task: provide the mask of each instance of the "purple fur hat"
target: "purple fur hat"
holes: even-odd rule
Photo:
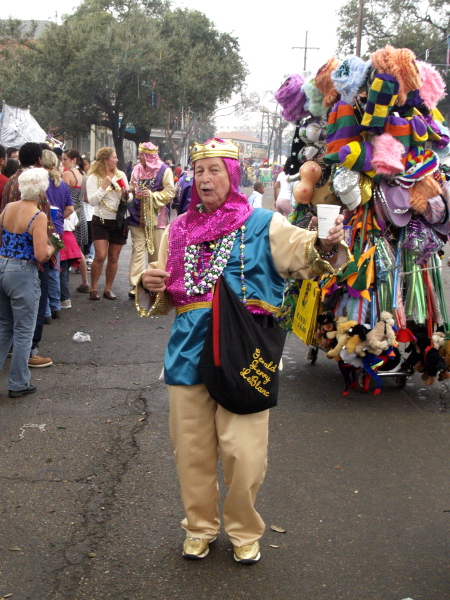
[[[282,108],[281,116],[287,121],[295,123],[299,119],[307,115],[309,113],[303,108],[306,101],[306,96],[302,89],[304,82],[304,78],[297,74],[294,74],[289,77],[286,80],[274,95],[275,98]]]

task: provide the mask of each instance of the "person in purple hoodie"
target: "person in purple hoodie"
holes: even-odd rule
[[[175,194],[173,172],[160,158],[158,154],[158,148],[150,142],[139,144],[138,162],[133,170],[130,185],[134,198],[129,208],[129,227],[132,243],[132,251],[129,270],[129,278],[131,287],[128,297],[135,298],[135,287],[138,283],[141,275],[146,268],[146,253],[148,257],[148,263],[157,260],[159,247],[163,232],[169,221],[169,204]]]

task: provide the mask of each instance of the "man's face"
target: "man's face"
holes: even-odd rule
[[[10,158],[17,160],[19,160],[19,154],[18,150],[13,152],[12,151]]]
[[[141,165],[144,167],[146,166],[146,156],[144,152],[139,152],[138,157],[138,159]]]
[[[206,158],[195,161],[194,170],[194,176],[196,188],[202,202],[207,213],[215,212],[226,200],[230,190],[230,184],[228,172],[224,163],[221,158]]]

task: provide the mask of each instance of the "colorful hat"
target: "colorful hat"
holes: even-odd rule
[[[289,77],[286,80],[273,96],[283,109],[281,115],[286,121],[294,123],[308,114],[304,107],[306,100],[306,96],[302,88],[304,82],[304,78],[297,74],[294,74]]]
[[[408,93],[421,87],[422,83],[417,65],[415,61],[415,55],[410,49],[406,48],[397,49],[387,44],[385,47],[374,52],[371,56],[372,63],[379,73],[388,74],[396,78],[399,84],[399,88],[397,102],[400,107],[406,102]]]
[[[399,185],[406,188],[413,186],[417,182],[432,174],[438,167],[439,163],[437,155],[432,150],[424,150],[423,147],[418,147],[410,150],[406,157],[405,172],[401,175],[397,176],[396,180]]]
[[[360,173],[348,169],[344,167],[340,167],[336,172],[333,182],[333,187],[336,193],[349,210],[355,210],[361,203],[361,191],[359,185]]]
[[[357,142],[355,141],[342,147],[338,152],[339,160],[342,166],[353,171],[364,171],[369,172],[373,170],[372,162],[373,154],[373,148],[371,142]]]
[[[314,79],[314,84],[323,96],[323,105],[328,108],[332,107],[339,98],[339,94],[336,89],[333,81],[331,77],[333,71],[337,69],[340,63],[340,61],[335,57],[331,57],[318,71]]]
[[[408,224],[412,215],[412,210],[409,201],[409,191],[397,185],[393,186],[389,185],[388,181],[383,177],[376,188],[376,192],[374,196],[376,213],[380,220],[385,222],[389,221],[398,227],[402,227]]]
[[[402,143],[394,138],[390,133],[386,133],[375,137],[373,141],[373,155],[372,164],[377,174],[390,176],[395,175],[404,171],[404,165],[402,161],[402,156],[405,150],[405,149]]]
[[[383,73],[375,77],[370,87],[364,115],[361,124],[365,128],[373,130],[381,134],[384,128],[386,119],[389,114],[390,108],[394,105],[397,98],[399,87],[398,80],[390,75]]]
[[[390,115],[387,117],[384,131],[392,136],[404,146],[404,150],[402,156],[402,162],[406,165],[407,155],[411,148],[416,146],[421,147],[424,142],[428,139],[428,134],[427,125],[421,117],[415,116],[406,118],[394,115]]]
[[[445,201],[446,209],[446,215],[443,222],[433,224],[433,228],[441,234],[446,235],[450,235],[450,182],[444,182],[441,187],[442,187],[442,193],[439,197]]]
[[[328,115],[328,124],[326,128],[326,146],[327,154],[322,158],[326,164],[339,163],[340,161],[338,153],[342,147],[354,141],[361,141],[360,133],[361,129],[358,123],[352,106],[344,101],[338,101]]]
[[[361,88],[366,80],[368,72],[372,65],[370,61],[366,62],[358,56],[350,56],[342,62],[336,70],[332,72],[331,76],[335,89],[340,95],[342,100],[352,105],[355,98],[358,94],[359,89]]]
[[[325,114],[327,109],[323,104],[323,96],[317,88],[314,83],[314,78],[312,77],[304,83],[302,88],[307,98],[304,109],[310,112],[314,116],[321,116]]]

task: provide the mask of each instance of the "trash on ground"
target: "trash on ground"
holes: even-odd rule
[[[281,533],[286,533],[286,530],[283,528],[279,526],[272,524],[270,527],[271,530]]]
[[[73,341],[78,342],[91,342],[91,338],[89,334],[86,334],[82,332],[76,332],[73,337]]]

